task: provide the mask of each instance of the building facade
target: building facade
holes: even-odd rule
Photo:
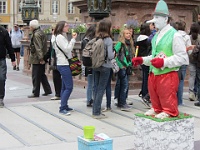
[[[93,22],[92,18],[89,17],[87,4],[87,0],[35,0],[36,3],[39,3],[40,9],[39,20],[41,25],[51,25],[56,22],[61,20],[65,20],[71,24],[75,24]],[[112,11],[110,15],[110,18],[114,26],[120,26],[127,22],[127,21],[132,19],[136,20],[141,23],[152,18],[152,14],[154,10],[156,4],[158,0],[112,0]],[[199,7],[200,3],[200,0],[164,0],[167,2],[171,15],[174,20],[184,20],[187,24],[187,30],[189,30],[191,23],[197,20],[197,15],[200,11]],[[0,0],[0,25],[7,27],[12,27],[15,22],[21,25],[25,25],[22,20],[21,13],[21,8],[25,0]]]
[[[111,19],[113,25],[116,26],[121,26],[127,22],[129,20],[137,20],[139,24],[143,23],[145,20],[149,20],[152,19],[152,15],[158,0],[112,0],[112,4],[111,8],[112,10],[109,18]],[[189,30],[191,23],[197,21],[197,16],[200,11],[199,10],[200,0],[165,0],[165,1],[168,5],[170,14],[173,20],[176,21],[182,20],[186,22],[187,26],[187,30]],[[75,7],[76,5],[79,9],[80,7],[82,18],[81,16],[81,21],[85,23],[90,22],[93,20],[89,17],[87,4],[87,0],[71,0],[73,3]],[[94,3],[99,0],[90,0],[95,2]]]
[[[80,22],[80,10],[76,7],[74,7],[70,0],[35,0],[35,4],[36,3],[39,5],[40,9],[39,17],[39,21],[41,25],[51,25],[56,22],[61,20],[65,20],[71,24],[81,23]],[[23,3],[26,0],[0,0],[0,25],[7,27],[12,27],[14,23],[18,23],[20,25],[25,25],[22,20],[22,15],[21,15]]]

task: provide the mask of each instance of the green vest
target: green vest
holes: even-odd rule
[[[157,33],[152,40],[152,58],[158,57],[162,58],[169,57],[173,55],[172,46],[174,34],[177,32],[173,27],[172,29],[171,29],[165,33],[165,34],[160,40],[156,46],[156,42],[158,35]],[[153,75],[158,75],[163,74],[177,70],[178,70],[179,67],[170,68],[166,67],[162,70],[162,69],[155,68],[155,67],[151,65],[150,68],[150,72],[152,72],[155,74]]]

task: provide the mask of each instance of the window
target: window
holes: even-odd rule
[[[18,4],[17,2],[18,6],[18,13],[22,13],[23,0],[18,0]]]
[[[39,11],[41,14],[42,10],[42,0],[41,0],[37,0],[37,4],[38,2],[39,1],[39,9],[40,7]]]
[[[58,6],[59,8],[59,4],[58,0],[52,0],[52,13],[57,13],[58,15],[58,8],[59,10]]]
[[[72,3],[70,3],[72,2],[68,3],[68,14],[73,14],[74,12],[74,8]]]
[[[5,14],[6,13],[7,5],[7,4],[6,0],[0,0],[0,14]]]

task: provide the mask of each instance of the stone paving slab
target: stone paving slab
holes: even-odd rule
[[[1,150],[8,148],[12,148],[23,147],[24,145],[20,142],[7,132],[3,129],[7,129],[6,127],[1,124],[0,125],[0,149],[3,149]]]
[[[15,136],[16,135],[15,139],[16,138],[23,144],[27,146],[34,145],[49,144],[58,142],[58,139],[57,139],[36,126],[32,123],[27,121],[23,118],[17,114],[9,110],[10,109],[2,108],[0,114],[0,118],[4,118],[5,119],[1,119],[1,124],[12,132],[9,132]]]
[[[45,131],[48,133],[53,135],[53,136],[61,141],[72,142],[77,136],[78,135],[82,134],[82,130],[73,126],[73,125],[67,123],[58,118],[51,115],[31,105],[30,106],[14,107],[11,108],[12,111],[16,113],[19,113],[22,117],[27,118],[28,118],[29,121],[35,123],[36,126],[40,127]]]

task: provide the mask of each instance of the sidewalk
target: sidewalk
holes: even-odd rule
[[[82,127],[86,125],[94,125],[96,128],[95,133],[105,133],[113,139],[113,150],[133,150],[133,144],[134,140],[133,131],[134,127],[133,122],[135,113],[147,111],[147,108],[140,102],[140,98],[137,96],[138,90],[130,90],[129,100],[133,101],[133,108],[131,112],[122,112],[113,105],[112,106],[113,112],[105,112],[108,118],[100,120],[96,120],[91,117],[92,109],[86,107],[86,89],[83,87],[79,87],[75,86],[68,104],[76,110],[69,116],[64,116],[59,114],[58,111],[60,105],[60,101],[51,101],[50,99],[54,94],[47,96],[41,96],[38,98],[28,99],[27,95],[31,94],[32,88],[31,77],[23,75],[22,71],[13,71],[11,65],[10,60],[7,60],[8,68],[8,72],[6,86],[5,108],[0,108],[0,150],[53,150],[57,149],[78,150],[77,136],[83,135]],[[195,150],[198,150],[200,146],[200,108],[193,105],[194,102],[188,101],[188,93],[184,92],[184,106],[179,107],[180,111],[194,115],[195,121]],[[102,108],[106,106],[106,101],[104,98]],[[54,91],[52,81],[50,80],[52,91]],[[42,87],[40,95],[43,93]]]

